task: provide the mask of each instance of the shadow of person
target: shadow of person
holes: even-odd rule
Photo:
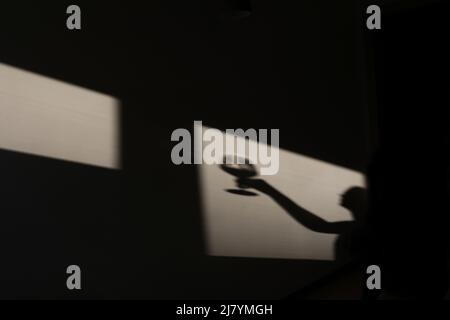
[[[348,221],[329,222],[297,204],[268,183],[261,179],[239,179],[238,182],[243,188],[252,188],[261,192],[269,196],[289,214],[293,218],[307,228],[316,232],[331,234],[337,234],[338,237],[335,243],[335,260],[343,260],[351,258],[361,258],[364,252],[366,240],[365,241],[366,194],[366,189],[359,187],[351,187],[342,194],[340,205],[350,211],[354,220]]]

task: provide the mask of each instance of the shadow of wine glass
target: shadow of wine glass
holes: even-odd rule
[[[255,165],[251,164],[248,159],[240,158],[235,159],[238,161],[226,161],[230,158],[226,156],[224,158],[223,164],[220,166],[222,170],[233,176],[237,178],[238,181],[242,179],[246,179],[258,176],[259,174],[257,169]],[[237,182],[237,187],[240,189],[226,189],[225,191],[233,194],[245,196],[258,196],[258,194],[251,191],[244,190],[245,186]]]

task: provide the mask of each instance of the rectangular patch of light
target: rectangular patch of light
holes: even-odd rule
[[[113,97],[2,64],[0,64],[0,148],[7,150],[42,156],[112,169],[120,169],[119,156],[119,101]]]
[[[316,232],[302,225],[286,212],[270,197],[257,191],[258,196],[248,196],[230,193],[225,190],[237,189],[236,178],[221,169],[219,165],[203,165],[199,166],[202,205],[207,249],[209,255],[216,256],[318,260],[335,261],[335,245],[338,235]],[[280,149],[280,167],[277,175],[256,177],[264,180],[302,207],[328,222],[353,221],[350,212],[340,205],[341,197],[350,187],[365,187],[365,178],[361,173],[303,155]],[[245,154],[236,154],[240,157],[245,157]],[[258,144],[254,140],[250,144]],[[235,139],[245,139],[240,136]]]

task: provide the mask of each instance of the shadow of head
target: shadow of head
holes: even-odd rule
[[[351,187],[344,192],[341,197],[341,206],[349,210],[356,221],[360,221],[364,217],[366,209],[367,199],[366,201],[367,193],[366,189],[359,187]]]

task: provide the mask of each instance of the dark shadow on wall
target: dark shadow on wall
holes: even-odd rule
[[[383,29],[371,38],[374,50],[378,105],[379,149],[373,158],[369,173],[369,184],[371,191],[371,211],[369,219],[374,232],[377,245],[373,253],[374,261],[379,264],[383,273],[385,290],[393,296],[401,298],[442,298],[448,288],[448,243],[447,230],[449,226],[448,188],[449,148],[448,140],[450,119],[449,114],[448,76],[449,70],[448,49],[445,43],[449,35],[445,14],[449,9],[448,3],[441,1],[433,5],[400,11],[393,11],[384,16]]]
[[[119,289],[121,284],[110,280],[111,274],[120,270],[127,263],[120,258],[125,251],[126,236],[120,227],[126,224],[127,217],[122,214],[124,208],[122,198],[122,175],[114,171],[12,152],[0,151],[1,182],[0,191],[1,196],[0,239],[2,249],[1,280],[0,298],[5,299],[58,298],[91,298],[114,297],[113,293]],[[82,267],[82,292],[74,293],[66,289],[66,268],[74,264]]]
[[[115,96],[122,102],[122,154],[124,170],[120,173],[7,152],[1,153],[5,178],[2,188],[5,199],[2,242],[6,251],[2,275],[9,278],[8,285],[0,289],[1,297],[78,298],[65,291],[65,265],[79,263],[86,275],[86,286],[82,298],[275,298],[296,290],[301,277],[318,273],[317,268],[328,268],[328,263],[266,259],[214,258],[205,256],[196,167],[174,167],[170,160],[170,135],[175,128],[191,128],[194,120],[204,120],[206,124],[219,128],[279,128],[282,133],[282,147],[354,169],[363,170],[367,162],[365,114],[359,103],[359,67],[354,61],[359,39],[353,4],[331,4],[317,1],[275,4],[271,1],[258,1],[253,14],[244,20],[219,22],[221,6],[210,1],[188,4],[184,1],[154,2],[132,8],[119,1],[108,2],[108,9],[98,3],[80,1],[83,13],[83,30],[73,34],[64,28],[66,3],[30,5],[30,10],[23,11],[19,4],[6,3],[0,18],[0,34],[3,41],[0,62]],[[35,268],[28,268],[35,260],[40,262]],[[22,280],[12,282],[24,273]],[[299,39],[300,45],[291,39]]]

